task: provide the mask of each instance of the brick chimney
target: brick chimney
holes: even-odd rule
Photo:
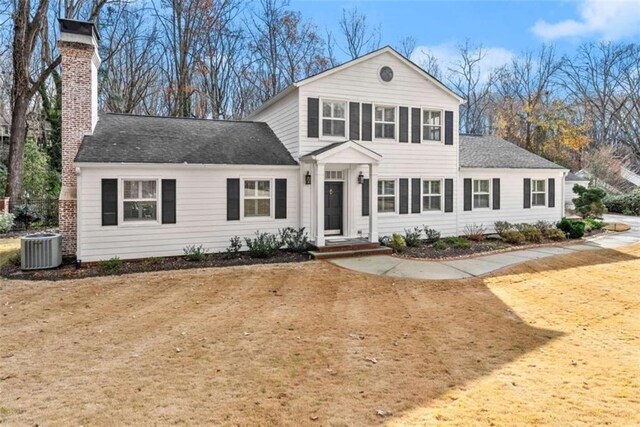
[[[77,178],[74,160],[84,136],[92,134],[98,119],[97,96],[97,73],[101,62],[98,51],[98,36],[94,23],[60,18],[60,38],[58,45],[62,60],[62,115],[61,132],[62,154],[62,185],[59,201],[59,224],[63,239],[63,255],[75,257],[77,245]]]

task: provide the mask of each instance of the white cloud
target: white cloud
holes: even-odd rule
[[[410,59],[418,65],[422,65],[426,58],[430,56],[437,58],[437,63],[442,73],[446,75],[449,68],[455,66],[460,60],[460,55],[456,43],[445,43],[445,44],[426,46],[417,46],[414,50]],[[498,47],[483,47],[484,56],[480,62],[480,80],[484,82],[488,78],[492,71],[511,62],[514,57],[514,53],[504,48]]]
[[[592,36],[607,40],[616,40],[640,34],[640,0],[580,0],[578,4],[579,20],[570,19],[554,23],[550,23],[542,20],[535,23],[532,30],[536,35],[546,41],[562,38],[576,38]]]

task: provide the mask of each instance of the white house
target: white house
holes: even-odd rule
[[[481,224],[490,229],[495,221],[530,222],[561,219],[564,208],[564,168],[498,138],[458,134],[458,111],[463,99],[389,46],[291,85],[242,121],[222,121],[109,114],[97,115],[95,74],[100,63],[96,48],[97,35],[92,23],[61,20],[61,41],[63,90],[63,186],[60,217],[66,253],[88,262],[117,256],[123,259],[181,255],[186,245],[201,244],[214,251],[225,250],[232,236],[249,237],[257,230],[273,232],[285,227],[305,227],[316,246],[325,246],[330,239],[365,238],[374,243],[381,236],[426,224],[446,235],[459,235],[467,224]]]

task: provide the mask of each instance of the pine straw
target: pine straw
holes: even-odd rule
[[[638,288],[640,246],[625,249],[588,251],[529,262],[488,277],[454,281],[416,281],[364,275],[319,262],[150,273],[59,282],[0,281],[0,420],[8,424],[84,425],[219,424],[248,425],[349,425],[392,424],[512,425],[516,423],[633,425],[640,423],[640,295]]]

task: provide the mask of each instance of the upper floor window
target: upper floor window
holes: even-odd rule
[[[378,180],[378,212],[395,212],[395,180]]]
[[[123,217],[124,221],[155,221],[157,217],[157,201],[156,180],[123,180],[124,193],[123,202]]]
[[[532,180],[532,197],[532,206],[546,206],[546,180]]]
[[[395,139],[395,107],[381,107],[375,106],[375,138],[388,139]]]
[[[441,210],[441,180],[423,180],[423,211],[437,211]]]
[[[346,110],[346,102],[336,101],[322,101],[322,130],[323,136],[336,136],[345,137]]]
[[[244,217],[267,217],[271,215],[271,201],[270,180],[244,180]]]
[[[473,180],[473,208],[490,208],[490,199],[489,180]]]
[[[435,110],[423,110],[423,140],[432,141],[441,141],[442,129],[442,115],[441,111]]]

